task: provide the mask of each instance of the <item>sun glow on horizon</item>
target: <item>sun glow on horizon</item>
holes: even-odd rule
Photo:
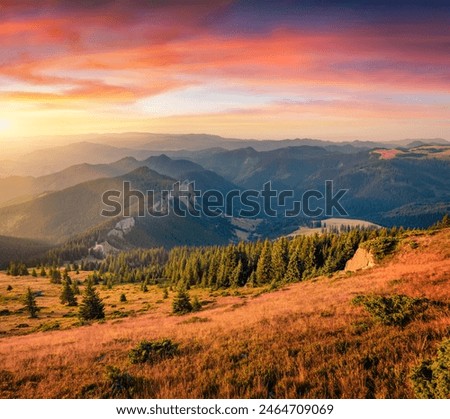
[[[12,125],[11,121],[3,119],[0,119],[0,133],[2,133],[6,131],[9,131],[12,126]]]
[[[0,21],[1,48],[0,55],[0,109],[6,110],[0,121],[0,135],[14,137],[138,131],[155,132],[205,132],[229,137],[264,138],[289,138],[302,137],[346,139],[450,138],[449,106],[450,30],[447,17],[448,10],[436,8],[428,1],[416,10],[402,6],[380,7],[376,1],[365,3],[363,9],[356,0],[348,2],[349,14],[329,0],[307,10],[293,2],[285,2],[278,9],[267,5],[256,8],[233,0],[217,0],[194,2],[146,2],[134,4],[106,1],[95,7],[85,7],[56,0],[37,6],[2,6]]]

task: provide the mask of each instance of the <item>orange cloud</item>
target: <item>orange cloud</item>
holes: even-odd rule
[[[125,7],[125,2],[106,2],[109,6],[105,9],[93,2],[90,8],[77,6],[75,2],[43,2],[36,16],[21,13],[25,6],[20,2],[4,1],[0,10],[7,18],[0,18],[0,35],[2,42],[0,53],[0,80],[7,78],[0,86],[0,102],[40,110],[89,110],[86,120],[110,106],[125,115],[137,100],[178,90],[182,96],[184,87],[195,85],[218,85],[247,91],[256,97],[272,94],[280,97],[293,98],[293,102],[264,103],[252,110],[242,110],[236,102],[236,112],[224,109],[223,120],[237,119],[237,112],[256,119],[266,115],[279,115],[282,119],[305,113],[315,118],[354,118],[388,120],[411,118],[445,120],[448,107],[424,103],[417,105],[371,102],[368,96],[374,92],[400,93],[409,92],[441,94],[450,92],[450,56],[447,51],[450,40],[450,32],[444,18],[412,24],[403,22],[390,24],[295,28],[288,25],[281,25],[264,30],[227,32],[225,27],[217,29],[215,22],[232,2],[140,2],[138,7]],[[296,102],[298,96],[313,97],[304,103]],[[220,118],[219,114],[205,115],[205,121]],[[335,96],[343,95],[344,99],[336,100]]]

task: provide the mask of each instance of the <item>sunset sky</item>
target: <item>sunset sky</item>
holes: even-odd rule
[[[240,1],[220,0],[172,1],[46,0],[40,1],[0,0],[0,136],[4,138],[40,135],[141,131],[175,133],[209,133],[232,137],[259,138],[285,138],[308,137],[336,140],[369,139],[390,140],[408,138],[450,138],[450,1],[300,1]]]

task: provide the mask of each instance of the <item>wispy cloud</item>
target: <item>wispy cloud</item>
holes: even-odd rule
[[[305,114],[312,115],[317,136],[321,135],[320,117],[325,121],[341,118],[378,118],[382,135],[394,135],[388,128],[397,117],[402,126],[405,119],[422,118],[435,136],[445,117],[450,102],[429,100],[435,95],[450,93],[450,36],[448,8],[441,2],[432,2],[427,6],[417,2],[400,14],[397,9],[371,7],[364,12],[357,8],[337,8],[330,3],[312,1],[304,3],[284,1],[276,8],[263,1],[260,8],[244,2],[224,1],[174,2],[151,2],[97,1],[91,2],[45,1],[33,6],[23,1],[3,1],[0,8],[0,104],[7,114],[0,119],[13,123],[23,119],[31,123],[40,117],[51,119],[51,109],[55,118],[61,118],[61,112],[77,112],[75,118],[81,127],[106,131],[112,126],[117,130],[117,119],[137,122],[140,128],[145,125],[145,118],[161,116],[159,123],[148,124],[148,130],[165,124],[166,117],[185,117],[188,122],[193,115],[204,114],[202,131],[207,131],[212,109],[216,120],[220,117],[233,135],[241,135],[242,118],[237,113],[259,115],[269,112],[281,123],[291,124],[295,112],[303,122]],[[419,99],[410,105],[395,100],[406,93]],[[386,102],[372,99],[375,94],[392,98]],[[447,127],[438,132],[449,137]],[[25,134],[24,123],[16,134]],[[185,130],[198,129],[197,122]],[[256,130],[254,136],[263,136],[262,132]],[[168,122],[165,131],[171,130]]]

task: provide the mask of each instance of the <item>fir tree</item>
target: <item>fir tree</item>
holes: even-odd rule
[[[284,278],[288,264],[288,242],[286,238],[282,238],[277,240],[274,244],[272,248],[272,261],[273,279],[276,283],[281,282]]]
[[[231,274],[230,281],[230,286],[233,287],[239,287],[241,284],[243,276],[243,267],[242,262],[240,259],[238,263],[232,272]]]
[[[64,281],[62,292],[60,296],[60,300],[61,304],[66,304],[69,306],[76,306],[77,302],[72,289],[68,281]]]
[[[273,274],[272,269],[271,244],[269,240],[265,240],[258,262],[256,271],[256,275],[257,283],[260,285],[266,284],[272,281]]]
[[[247,282],[247,285],[251,287],[256,287],[257,285],[257,278],[256,271],[252,271]]]
[[[88,281],[86,288],[83,295],[83,299],[79,309],[79,315],[82,320],[97,320],[105,318],[104,310],[104,306],[101,299],[95,289],[93,285],[92,281]]]
[[[284,282],[293,282],[300,281],[302,277],[301,266],[301,262],[298,249],[294,248],[291,253],[286,271],[284,278]]]
[[[27,310],[30,316],[30,318],[37,318],[37,314],[39,310],[36,303],[34,294],[33,293],[30,287],[28,287],[27,292],[24,298],[25,309]]]
[[[173,313],[176,314],[180,315],[188,313],[192,311],[192,305],[190,299],[190,297],[187,291],[183,289],[180,289],[175,297],[172,305],[173,309]]]
[[[76,295],[80,295],[80,291],[78,285],[78,280],[76,279],[75,278],[72,282],[72,286],[71,284],[73,294]]]
[[[50,277],[51,277],[50,282],[54,284],[61,284],[61,272],[56,268],[55,268],[51,270]]]

